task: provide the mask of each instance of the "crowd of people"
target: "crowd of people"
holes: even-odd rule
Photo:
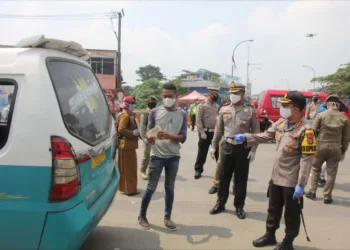
[[[332,203],[332,192],[335,182],[339,162],[343,159],[349,143],[349,121],[339,110],[339,97],[332,95],[328,96],[324,104],[320,104],[316,93],[311,104],[307,105],[305,97],[299,91],[289,91],[283,98],[278,100],[280,107],[280,119],[263,132],[260,131],[259,119],[254,108],[244,101],[245,86],[234,81],[230,82],[230,102],[217,106],[219,92],[215,89],[208,89],[208,96],[204,103],[193,105],[189,111],[192,119],[191,131],[196,123],[198,133],[198,151],[194,166],[194,179],[201,179],[208,152],[217,163],[215,176],[209,194],[217,194],[217,201],[209,213],[215,215],[224,211],[228,199],[231,179],[233,183],[235,212],[239,219],[246,219],[246,214],[244,210],[249,172],[249,166],[254,160],[259,144],[275,140],[277,149],[271,179],[268,186],[267,195],[269,199],[265,234],[252,242],[255,247],[262,247],[277,244],[275,232],[279,228],[283,210],[286,227],[284,240],[274,249],[282,250],[293,249],[293,241],[298,236],[300,227],[300,216],[303,205],[303,198],[309,177],[311,185],[306,197],[314,200],[320,176],[323,163],[327,172],[323,191],[325,205]],[[134,97],[130,96],[125,97],[122,106],[123,111],[118,115],[116,124],[119,135],[118,164],[121,176],[119,190],[127,195],[139,194],[137,187],[137,172],[136,151],[139,139],[143,141],[144,147],[140,178],[148,181],[147,188],[143,196],[138,221],[142,229],[151,229],[147,217],[147,210],[153,194],[157,187],[163,168],[165,172],[165,203],[164,226],[170,230],[176,230],[177,226],[171,218],[174,196],[174,187],[180,159],[180,143],[185,143],[187,136],[187,113],[177,106],[177,90],[174,84],[164,84],[162,92],[163,104],[157,106],[157,97],[149,96],[148,108],[142,111],[140,128],[133,114],[136,102]],[[306,118],[302,111],[306,108]]]

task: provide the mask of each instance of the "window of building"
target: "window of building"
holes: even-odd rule
[[[90,57],[87,61],[91,66],[93,70],[96,74],[113,75],[115,71],[115,60],[114,58],[106,57]]]

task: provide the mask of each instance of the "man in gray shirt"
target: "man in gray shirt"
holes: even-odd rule
[[[187,135],[187,123],[186,112],[177,107],[176,100],[178,96],[175,85],[170,83],[163,85],[162,95],[164,105],[153,109],[149,114],[148,127],[148,131],[158,125],[161,129],[156,138],[152,137],[147,133],[147,141],[152,144],[151,151],[151,155],[149,167],[149,178],[146,190],[142,199],[140,214],[138,218],[139,223],[142,228],[148,230],[150,226],[146,217],[147,210],[153,194],[157,187],[163,168],[165,169],[165,180],[164,184],[165,192],[165,207],[164,226],[170,230],[177,230],[177,226],[171,219],[171,215],[174,198],[174,190],[176,177],[179,165],[180,153],[180,144],[185,142]]]

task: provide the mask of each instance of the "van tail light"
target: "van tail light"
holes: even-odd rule
[[[80,157],[77,159],[73,149],[70,143],[65,139],[61,137],[53,136],[51,138],[52,166],[53,170],[52,183],[49,198],[50,201],[63,201],[69,199],[75,195],[79,190],[79,180],[77,164],[83,161],[85,161],[85,157]]]

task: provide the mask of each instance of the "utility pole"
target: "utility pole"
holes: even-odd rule
[[[118,56],[118,61],[117,80],[116,85],[117,89],[121,89],[122,88],[121,71],[121,28],[122,14],[123,12],[123,16],[124,16],[124,12],[122,8],[122,12],[118,12],[118,52],[117,50]]]
[[[121,70],[121,25],[122,17],[126,16],[125,15],[123,9],[121,10],[123,11],[113,12],[112,11],[111,22],[113,30],[113,31],[117,39],[117,43],[116,60],[116,88],[117,90],[122,89]],[[114,28],[113,21],[114,18],[118,18],[118,35],[116,32]]]

